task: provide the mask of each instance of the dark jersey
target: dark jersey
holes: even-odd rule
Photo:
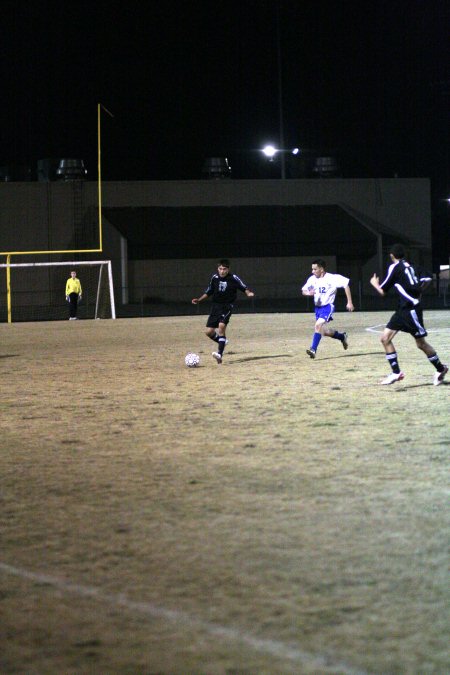
[[[238,290],[244,292],[248,288],[236,274],[229,274],[223,278],[216,273],[212,277],[208,286],[204,293],[212,297],[212,301],[215,303],[224,304],[232,304],[236,299]]]
[[[424,284],[432,279],[430,275],[418,267],[414,267],[405,260],[401,260],[389,266],[386,277],[380,285],[384,292],[388,292],[393,287],[399,296],[399,308],[409,308],[416,307],[419,303]]]

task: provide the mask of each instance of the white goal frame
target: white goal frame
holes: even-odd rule
[[[11,295],[10,268],[41,267],[64,266],[69,266],[74,269],[82,265],[91,265],[100,266],[95,309],[95,320],[97,317],[101,282],[103,267],[106,264],[108,272],[108,279],[111,307],[111,318],[116,320],[116,315],[114,294],[112,270],[111,260],[93,260],[89,261],[52,262],[15,263],[4,263],[0,264],[0,269],[5,267],[7,275],[7,290],[8,312],[8,323],[11,323]]]

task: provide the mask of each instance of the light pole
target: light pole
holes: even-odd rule
[[[277,57],[278,79],[278,96],[279,118],[279,140],[281,149],[285,147],[284,138],[283,111],[283,98],[282,75],[281,41],[280,14],[279,4],[277,2],[276,11],[276,21],[277,43]],[[280,160],[281,168],[281,179],[285,179],[286,173],[285,153],[282,151]]]
[[[272,145],[266,145],[262,150],[265,155],[270,161],[274,161],[275,156],[279,151],[281,154],[280,159],[281,179],[286,179],[286,164],[284,134],[283,107],[283,94],[282,71],[281,39],[280,16],[280,10],[279,3],[276,4],[276,37],[277,59],[278,96],[279,136],[279,149]]]

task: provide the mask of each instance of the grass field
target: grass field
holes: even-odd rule
[[[356,674],[449,674],[449,563],[449,380],[437,388],[432,385],[434,370],[408,335],[395,339],[405,380],[385,388],[377,383],[389,372],[379,340],[379,331],[391,313],[338,313],[334,325],[349,332],[348,352],[336,340],[322,339],[316,361],[306,357],[314,322],[312,314],[235,314],[230,324],[225,362],[219,367],[210,355],[215,345],[204,336],[204,316],[0,325],[1,416],[0,489],[0,673],[219,675]],[[431,343],[446,363],[450,361],[449,312],[429,311],[425,317]],[[200,367],[188,370],[183,363],[188,350],[201,354]]]

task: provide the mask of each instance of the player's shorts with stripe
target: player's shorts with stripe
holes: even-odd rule
[[[334,313],[335,308],[334,304],[329,304],[321,306],[315,306],[315,313],[316,321],[319,319],[323,319],[326,323],[333,320],[332,314]]]
[[[209,327],[217,328],[220,323],[228,324],[233,310],[233,305],[229,304],[213,303],[212,305],[210,314],[207,321],[206,326]]]
[[[392,316],[386,326],[389,330],[402,331],[408,333],[417,338],[426,337],[428,333],[425,328],[423,322],[423,313],[421,309],[409,308],[399,308]]]

